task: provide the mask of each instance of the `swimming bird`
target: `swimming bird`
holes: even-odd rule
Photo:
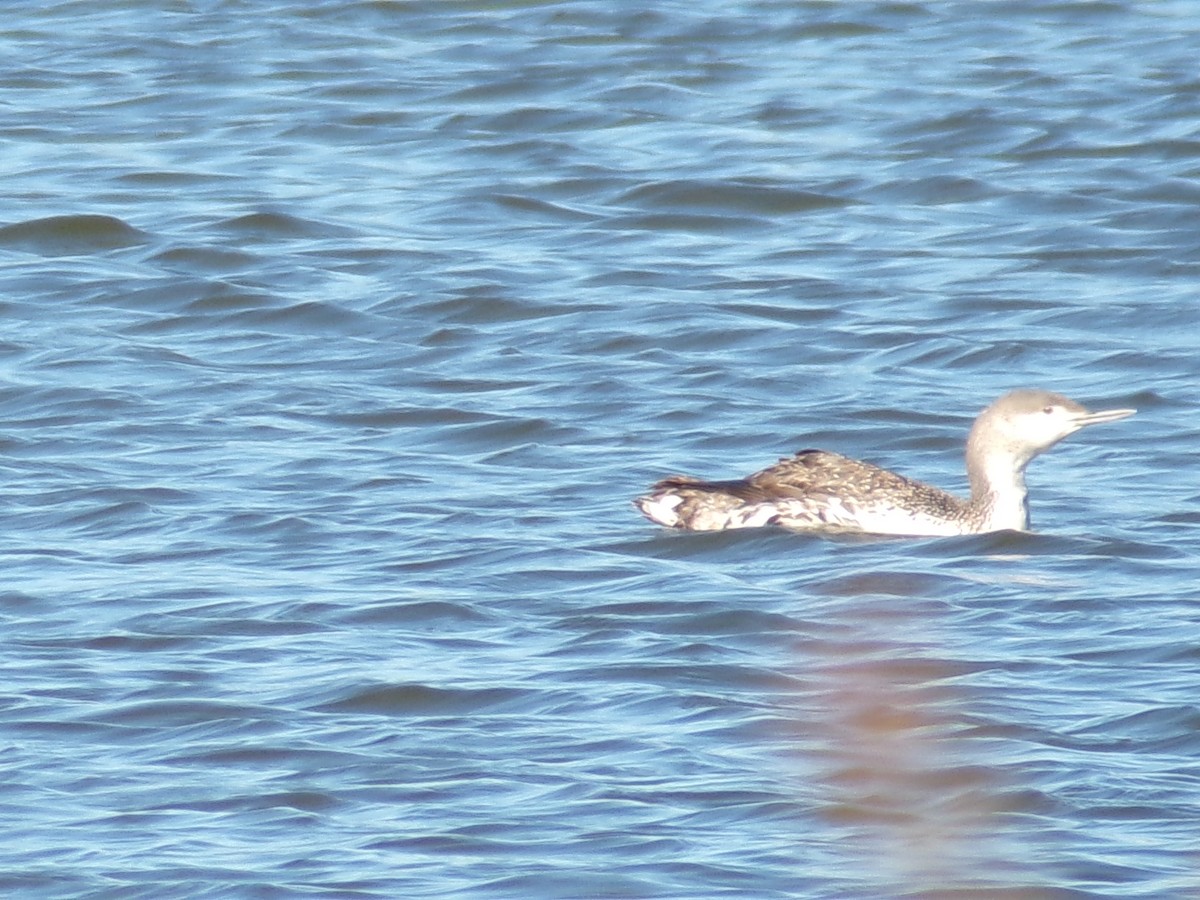
[[[1085,426],[1116,421],[1136,413],[1135,409],[1114,409],[1094,412],[1058,393],[1022,388],[1003,395],[979,414],[969,432],[965,454],[970,493],[969,500],[868,463],[824,450],[805,449],[741,480],[706,481],[686,476],[673,476],[660,481],[633,502],[647,518],[660,524],[681,529],[703,531],[775,525],[812,532],[921,536],[978,534],[1004,530],[1029,530],[1025,469],[1032,459]]]

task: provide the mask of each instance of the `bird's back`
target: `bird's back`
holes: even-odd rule
[[[808,449],[741,480],[713,482],[678,476],[661,481],[636,502],[646,516],[664,525],[699,530],[775,525],[804,530],[910,535],[959,534],[971,530],[965,519],[968,505],[947,492],[868,463],[825,451]]]

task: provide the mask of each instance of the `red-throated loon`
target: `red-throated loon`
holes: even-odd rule
[[[701,531],[774,525],[805,531],[917,536],[977,534],[1009,529],[1023,531],[1029,528],[1025,468],[1033,458],[1085,426],[1116,421],[1133,415],[1133,408],[1092,412],[1061,394],[1023,388],[1002,396],[977,417],[967,439],[966,464],[971,493],[969,501],[868,463],[820,450],[804,450],[742,480],[708,482],[685,476],[674,476],[656,483],[648,494],[633,501],[646,517],[664,526]]]

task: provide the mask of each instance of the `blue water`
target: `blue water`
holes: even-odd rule
[[[1200,482],[1197,473],[1200,306],[1200,15],[1194,2],[1001,3],[591,2],[106,3],[80,1],[7,12],[0,30],[0,133],[7,199],[0,222],[0,464],[3,468],[0,689],[0,887],[8,897],[1169,898],[1200,896]],[[961,492],[963,435],[979,408],[1015,386],[1045,386],[1096,406],[1137,406],[1138,416],[1076,435],[1029,469],[1034,534],[934,540],[826,540],[774,530],[671,534],[638,517],[629,499],[665,473],[735,478],[804,446],[825,446]]]

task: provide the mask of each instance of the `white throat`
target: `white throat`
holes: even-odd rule
[[[1000,457],[988,460],[982,473],[985,487],[980,496],[973,496],[972,501],[986,503],[988,524],[991,531],[1004,529],[1024,531],[1029,529],[1029,518],[1024,466],[1015,467],[1012,459]]]

